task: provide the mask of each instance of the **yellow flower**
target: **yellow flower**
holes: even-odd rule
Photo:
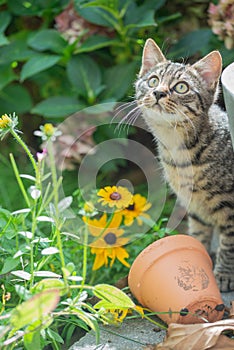
[[[122,246],[128,243],[129,239],[121,236],[124,234],[124,230],[120,228],[120,226],[122,219],[122,215],[114,214],[110,222],[107,221],[107,216],[105,212],[100,219],[92,219],[85,217],[82,219],[87,223],[89,231],[96,239],[90,244],[91,248],[91,253],[96,255],[92,270],[96,270],[103,266],[103,265],[108,266],[109,258],[111,259],[110,264],[111,268],[116,258],[124,265],[127,267],[130,267],[129,263],[125,260],[129,257],[128,253]]]
[[[84,204],[84,211],[87,213],[92,213],[95,209],[95,208],[92,202],[88,201]]]
[[[101,198],[97,201],[102,203],[102,205],[107,205],[110,207],[115,207],[119,209],[122,209],[132,204],[132,197],[133,197],[131,193],[127,188],[120,186],[107,186],[98,191],[97,195],[101,197]]]
[[[135,194],[133,197],[133,203],[131,204],[126,208],[122,210],[119,214],[122,214],[124,217],[124,224],[127,226],[131,226],[134,221],[135,218],[140,226],[142,223],[141,217],[150,218],[149,214],[144,213],[151,207],[151,203],[147,203],[147,199],[139,194]]]
[[[0,129],[3,129],[10,125],[12,121],[7,114],[4,114],[0,119]]]
[[[115,323],[122,322],[128,314],[132,314],[132,312],[133,310],[141,315],[141,316],[143,319],[145,315],[144,312],[144,308],[140,306],[136,305],[132,308],[128,308],[110,309],[106,311],[110,314],[111,318],[110,320]]]
[[[55,130],[54,126],[50,123],[46,123],[43,127],[44,134],[48,137],[50,137],[54,134]]]
[[[9,115],[9,116],[6,114],[2,115],[0,119],[0,133],[1,141],[9,132],[14,133],[12,132],[16,133],[20,132],[16,129],[16,127],[18,123],[18,118],[14,112],[13,115]]]

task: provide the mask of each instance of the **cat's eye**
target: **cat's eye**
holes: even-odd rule
[[[155,76],[151,76],[148,81],[148,86],[152,88],[157,87],[158,83],[159,85],[159,80],[157,76],[153,75]]]
[[[187,83],[185,82],[180,82],[176,84],[173,89],[178,93],[180,94],[184,94],[188,92],[189,91],[189,87]]]

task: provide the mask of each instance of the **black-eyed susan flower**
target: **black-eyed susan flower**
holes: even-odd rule
[[[129,256],[128,252],[122,246],[128,243],[129,239],[125,237],[123,237],[124,231],[120,226],[122,220],[122,216],[115,213],[111,218],[109,223],[107,218],[107,214],[105,212],[100,219],[91,219],[86,217],[82,219],[84,220],[88,226],[89,231],[96,239],[90,244],[91,248],[91,253],[96,255],[92,270],[96,270],[103,266],[103,265],[108,266],[109,258],[111,259],[110,264],[110,268],[117,258],[121,263],[127,267],[130,267],[129,263],[126,260]]]
[[[107,186],[98,191],[97,195],[101,197],[98,201],[99,203],[100,201],[102,205],[107,205],[112,208],[115,207],[118,209],[122,209],[128,207],[132,202],[133,195],[132,194],[127,188],[120,186]]]
[[[14,129],[17,126],[18,122],[18,118],[15,114],[11,115],[13,116],[5,114],[1,116],[0,121],[0,133],[1,139],[3,139],[7,133]],[[18,132],[18,130],[15,130],[15,132]]]
[[[142,221],[141,217],[144,217],[149,219],[150,217],[149,215],[145,213],[151,206],[151,203],[147,202],[146,198],[143,196],[139,194],[135,194],[134,196],[133,194],[133,201],[128,207],[124,209],[120,212],[124,217],[124,224],[127,226],[131,226],[136,218],[138,224],[142,226]]]

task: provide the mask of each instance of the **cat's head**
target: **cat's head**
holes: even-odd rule
[[[154,111],[158,115],[163,115],[163,118],[176,121],[182,121],[186,118],[193,118],[197,115],[206,115],[209,108],[216,98],[217,94],[217,88],[222,66],[222,61],[221,56],[218,51],[213,51],[202,59],[192,65],[187,64],[175,63],[167,60],[157,45],[151,38],[146,41],[143,53],[141,70],[135,85],[136,91],[136,98],[139,105],[144,109]]]

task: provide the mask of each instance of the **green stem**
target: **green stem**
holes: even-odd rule
[[[87,273],[87,257],[88,241],[88,230],[87,226],[85,226],[83,249],[83,266],[82,277],[83,279],[81,285],[84,286],[86,281]]]
[[[52,178],[53,189],[57,189],[53,192],[54,194],[54,203],[56,214],[56,218],[59,218],[58,203],[59,203],[58,186],[57,172],[55,162],[54,153],[51,140],[48,140],[48,153],[50,161],[50,165]]]
[[[33,167],[35,172],[36,178],[38,178],[38,169],[37,164],[33,156],[28,147],[20,137],[14,129],[11,129],[10,131],[14,138],[15,138],[25,151],[29,158]]]
[[[16,164],[14,157],[12,153],[10,153],[10,159],[15,176],[21,191],[24,198],[28,207],[30,207],[30,201],[29,199],[26,191],[22,181],[20,177],[19,171]]]

